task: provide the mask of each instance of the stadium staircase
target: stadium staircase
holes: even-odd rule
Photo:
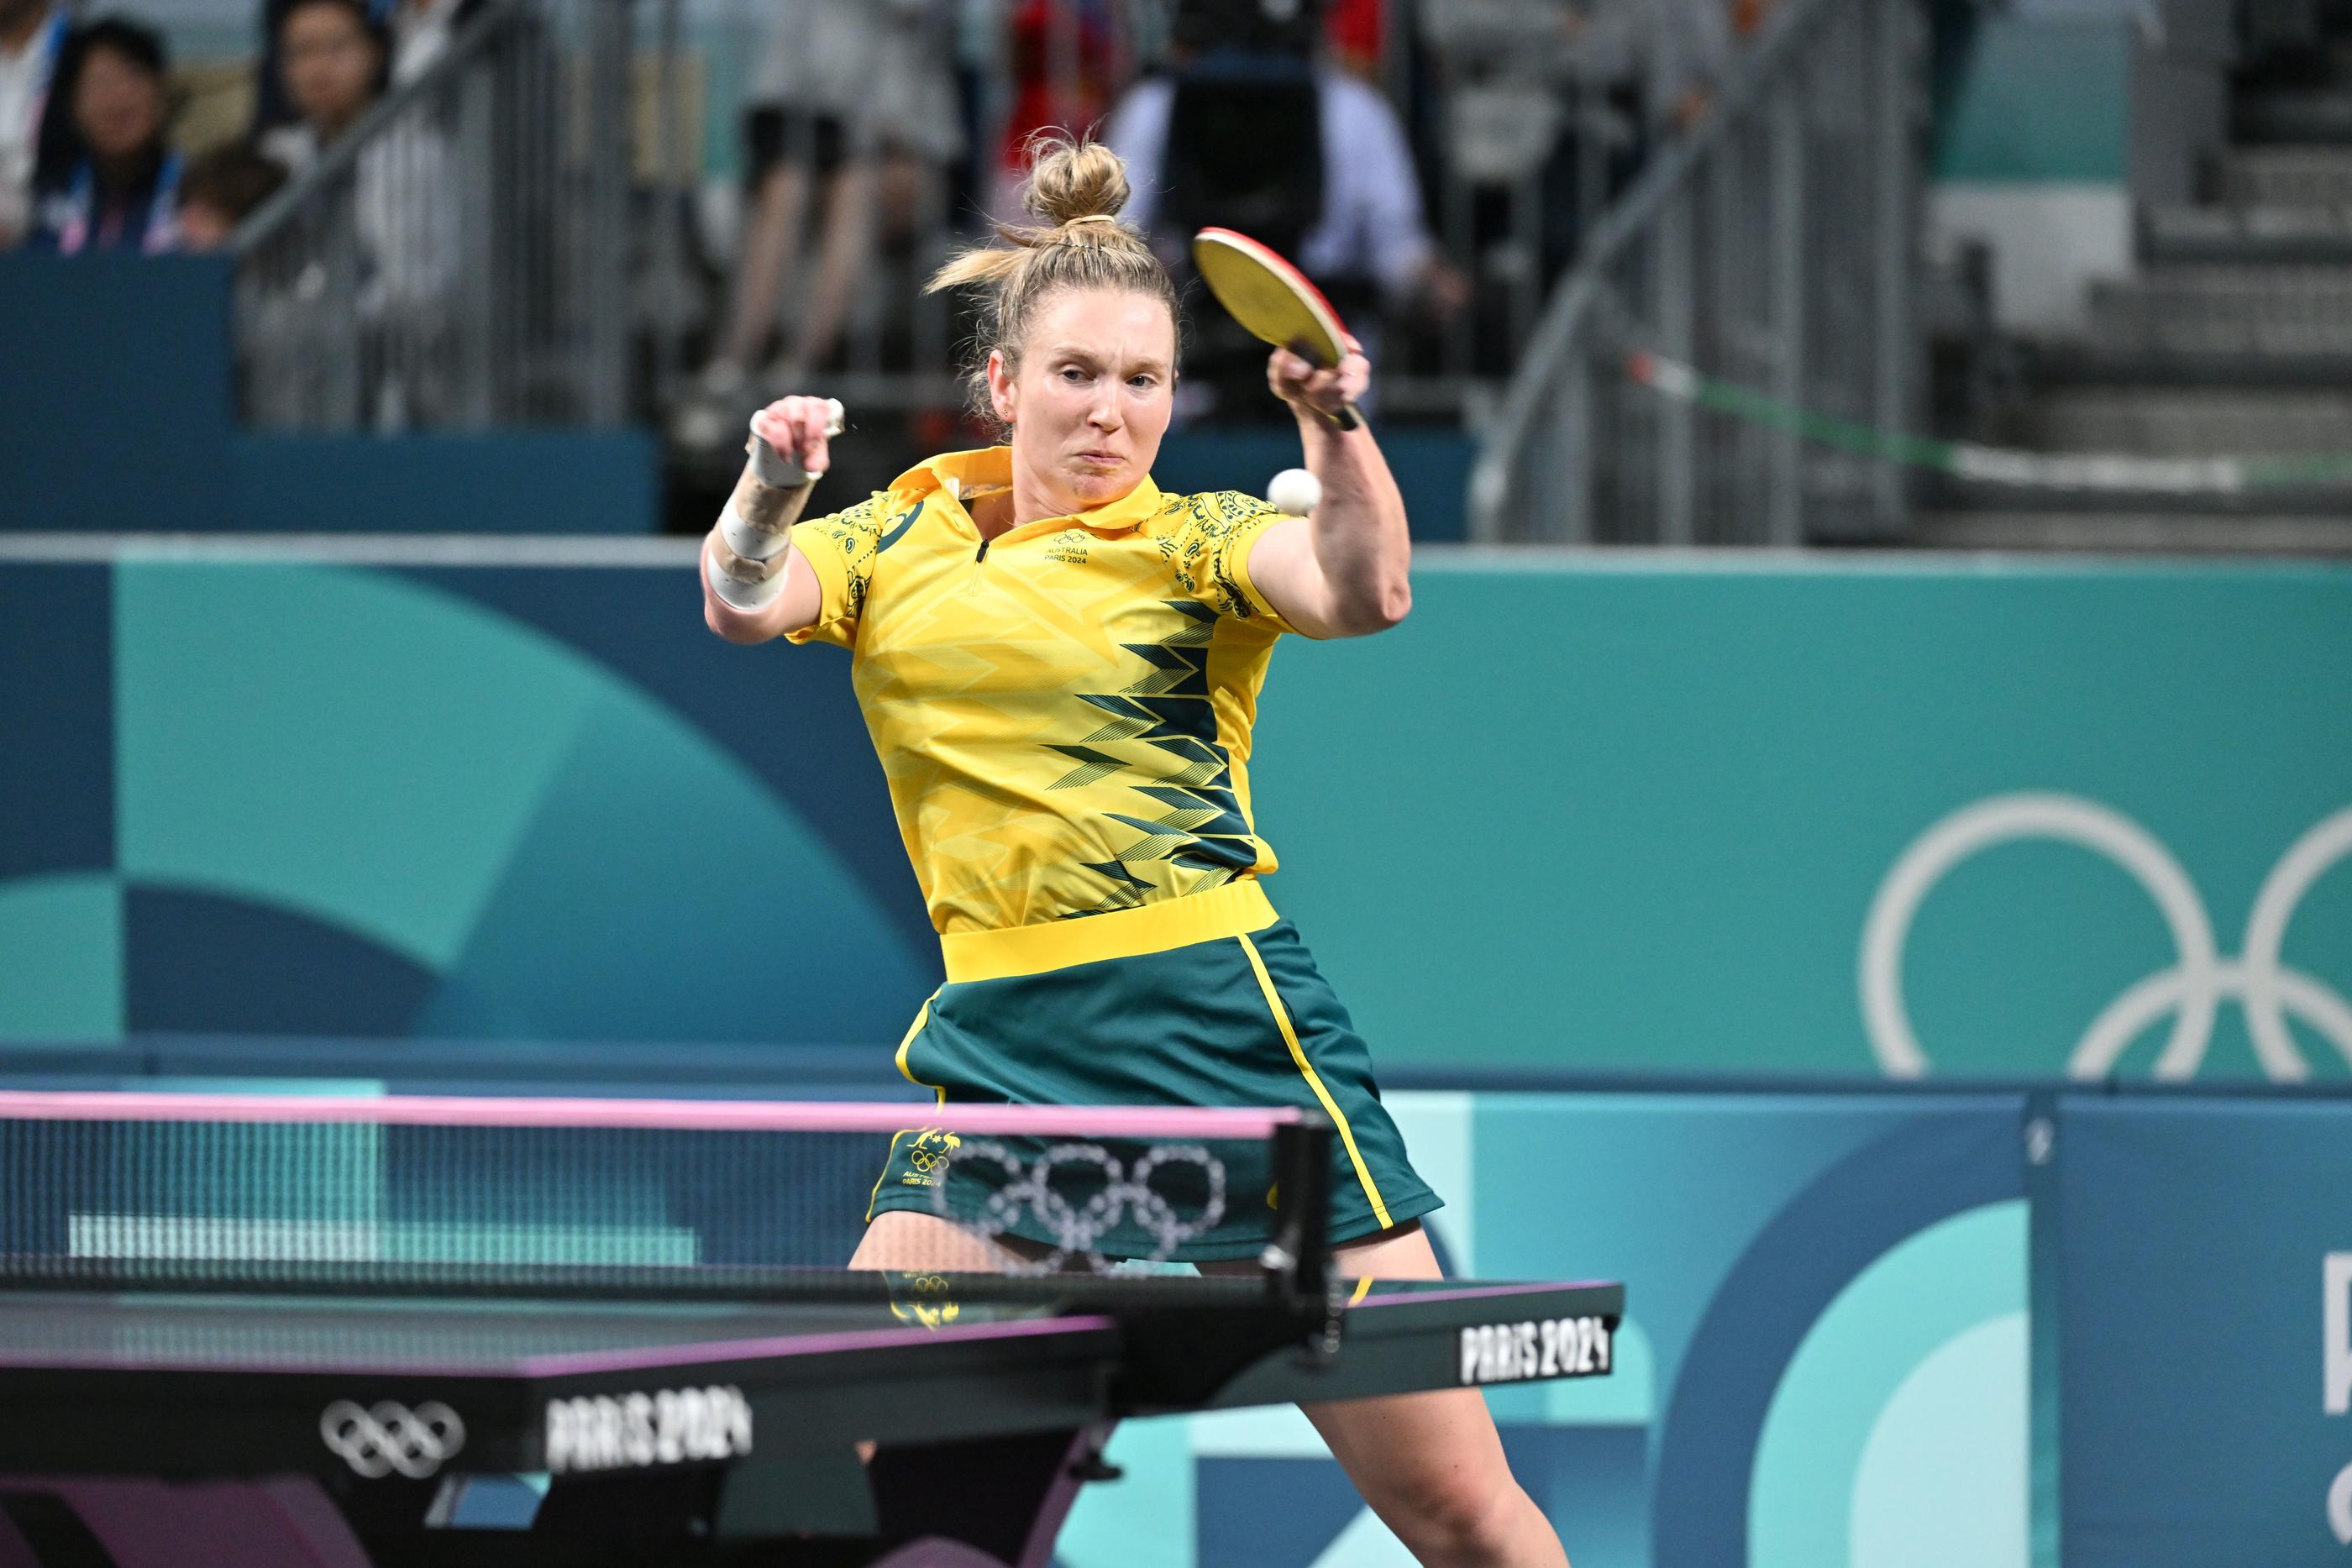
[[[2138,214],[2138,275],[2093,285],[2085,340],[2025,348],[2016,366],[2017,392],[1993,409],[1975,434],[1997,444],[2055,453],[2117,453],[2160,458],[2232,456],[2315,460],[2352,453],[2352,29],[2315,50],[2241,78],[2233,89],[2231,142],[2210,161],[2197,203],[2143,204]],[[2352,553],[2352,461],[2328,473],[2226,495],[2181,491],[2099,492],[1943,481],[1914,518],[1917,543],[1952,547]]]

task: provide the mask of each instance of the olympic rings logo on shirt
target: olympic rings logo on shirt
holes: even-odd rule
[[[2284,938],[2291,918],[2313,883],[2352,852],[2352,806],[2335,811],[2295,840],[2266,876],[2252,905],[2239,956],[2221,956],[2204,900],[2175,856],[2141,825],[2103,803],[2065,794],[2021,792],[1990,797],[1948,815],[1929,827],[1899,855],[1874,894],[1864,928],[1858,975],[1862,1013],[1873,1051],[1890,1077],[1918,1077],[1929,1062],[1912,1026],[1903,993],[1902,963],[1912,922],[1928,893],[1957,865],[1986,849],[2007,842],[2043,840],[2076,845],[2104,856],[2139,883],[2161,913],[2177,949],[2176,964],[2137,981],[2112,999],[2076,1042],[2066,1067],[2074,1078],[2096,1078],[2110,1072],[2134,1039],[2167,1014],[2175,1021],[2153,1069],[2158,1079],[2191,1079],[2203,1061],[2221,1000],[2239,1000],[2260,1065],[2273,1081],[2300,1082],[2311,1073],[2287,1024],[2289,1016],[2307,1024],[2352,1062],[2352,1005],[2334,988],[2282,962]]]
[[[1026,1214],[1055,1239],[1050,1255],[1021,1271],[1053,1272],[1074,1255],[1084,1255],[1098,1271],[1108,1267],[1099,1244],[1127,1218],[1154,1243],[1151,1260],[1166,1260],[1184,1241],[1212,1230],[1223,1218],[1226,1208],[1226,1174],[1223,1163],[1198,1145],[1157,1145],[1128,1166],[1098,1145],[1074,1143],[1051,1145],[1034,1161],[1025,1160],[1000,1143],[966,1138],[954,1156],[958,1173],[989,1186],[989,1195],[976,1219],[977,1228],[992,1237],[1013,1233]],[[1197,1169],[1202,1192],[1195,1214],[1179,1213],[1180,1199],[1154,1185],[1162,1171]],[[946,1179],[932,1186],[933,1213],[953,1220]],[[1055,1184],[1073,1176],[1081,1188],[1095,1188],[1082,1202],[1074,1202]],[[974,1173],[974,1164],[995,1170]]]
[[[350,1400],[339,1400],[327,1406],[320,1416],[320,1430],[328,1446],[364,1479],[380,1479],[395,1472],[413,1479],[427,1479],[463,1448],[466,1434],[462,1420],[447,1406],[430,1400],[412,1409],[388,1400],[365,1408]]]

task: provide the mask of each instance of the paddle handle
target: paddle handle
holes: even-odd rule
[[[1347,432],[1359,428],[1361,423],[1360,412],[1352,402],[1347,402],[1336,412],[1318,411],[1326,421],[1340,431]],[[1290,351],[1319,368],[1333,368],[1309,342],[1300,340],[1284,346]]]

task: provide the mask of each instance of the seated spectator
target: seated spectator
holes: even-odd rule
[[[399,117],[361,147],[343,181],[313,197],[313,213],[346,213],[357,243],[356,295],[347,303],[359,326],[364,420],[379,428],[393,429],[437,416],[455,385],[448,369],[455,345],[447,308],[457,279],[458,246],[447,142],[428,114]],[[281,45],[287,98],[300,118],[261,137],[258,148],[299,181],[374,108],[383,89],[385,45],[362,0],[291,0],[283,16]]]
[[[384,43],[362,0],[288,0],[279,26],[279,56],[286,98],[296,118],[263,134],[258,149],[299,176],[371,108],[382,89],[386,54]]]
[[[43,193],[31,247],[66,255],[122,250],[154,256],[178,248],[176,220],[183,161],[167,145],[166,63],[163,40],[152,29],[119,17],[107,17],[75,33],[57,86],[68,97],[79,152],[58,183]]]
[[[1239,228],[1286,253],[1319,286],[1375,357],[1379,313],[1448,317],[1463,304],[1466,285],[1439,252],[1424,220],[1419,181],[1402,128],[1385,97],[1360,78],[1318,61],[1316,8],[1254,0],[1188,0],[1178,10],[1171,72],[1139,82],[1116,107],[1102,139],[1128,163],[1135,191],[1122,215],[1150,234],[1172,267],[1185,267],[1191,232],[1209,223]],[[1185,413],[1255,412],[1263,383],[1263,349],[1228,331],[1220,313],[1200,319],[1198,349],[1189,359]],[[1219,353],[1221,334],[1233,339],[1230,355]]]
[[[284,185],[288,177],[283,166],[242,142],[219,148],[193,162],[182,182],[179,217],[182,249],[190,252],[209,252],[226,248],[236,229]]]
[[[257,139],[298,119],[298,112],[288,96],[283,55],[284,20],[297,0],[262,0],[259,17],[260,57],[257,72],[250,135]],[[395,0],[365,0],[363,13],[370,27],[386,33],[392,28]]]
[[[65,59],[71,26],[64,5],[47,0],[0,0],[0,251],[26,240],[34,226],[37,172],[70,162],[73,139],[67,95],[51,92]]]
[[[427,117],[417,116],[390,126],[360,154],[355,169],[354,219],[367,277],[359,304],[364,314],[436,302],[446,293],[456,267],[456,241],[446,142]],[[374,106],[383,89],[385,44],[362,0],[290,0],[284,19],[282,47],[288,98],[300,118],[261,138],[258,148],[299,179]]]

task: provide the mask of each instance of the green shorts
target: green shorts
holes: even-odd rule
[[[1276,919],[1253,881],[1174,902],[1235,931],[1158,950],[1106,956],[1013,975],[950,979],[928,1003],[898,1053],[900,1071],[949,1103],[1278,1107],[1320,1110],[1335,1125],[1331,1239],[1339,1241],[1373,1235],[1438,1208],[1441,1201],[1413,1170],[1372,1078],[1368,1049],[1289,921]],[[988,1204],[1008,1184],[1007,1163],[1033,1163],[1046,1151],[1041,1140],[961,1140],[942,1193],[940,1135],[916,1127],[895,1137],[868,1215],[897,1209],[942,1213],[1052,1246],[1064,1239],[1035,1203]],[[1222,1212],[1211,1218],[1200,1168],[1162,1164],[1150,1186],[1170,1198],[1185,1233],[1171,1249],[1164,1214],[1158,1232],[1121,1217],[1097,1246],[1107,1257],[1166,1255],[1188,1261],[1255,1258],[1271,1238],[1273,1175],[1265,1145],[1222,1143],[1212,1150],[1223,1167]],[[1134,921],[1169,905],[1064,923],[1090,928],[1110,921],[1146,937],[1171,929],[1166,920]],[[1100,1147],[1129,1172],[1142,1149],[1107,1141]],[[1122,934],[1117,929],[1087,931],[1082,951]],[[1084,1172],[1070,1195],[1083,1202]],[[971,1145],[997,1145],[972,1159]],[[951,937],[949,973],[960,969]]]

